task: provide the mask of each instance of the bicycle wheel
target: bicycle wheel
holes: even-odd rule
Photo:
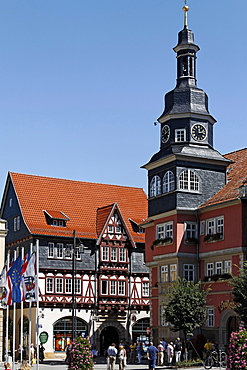
[[[213,361],[211,356],[208,356],[205,360],[204,364],[203,364],[205,369],[211,369],[213,365]]]
[[[220,357],[220,361],[221,367],[225,368],[227,365],[227,356],[225,352],[222,352]]]

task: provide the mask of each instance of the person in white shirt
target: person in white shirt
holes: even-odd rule
[[[115,346],[115,343],[113,343],[108,347],[107,352],[107,353],[109,360],[109,369],[111,370],[115,370],[116,358],[117,354],[117,350]]]

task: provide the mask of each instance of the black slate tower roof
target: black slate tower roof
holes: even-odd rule
[[[203,90],[197,87],[196,72],[196,66],[197,52],[201,49],[194,42],[194,34],[188,27],[187,16],[188,6],[184,6],[185,16],[184,27],[178,34],[178,44],[172,49],[176,52],[177,66],[177,76],[175,88],[166,94],[164,111],[158,119],[160,125],[160,150],[154,154],[148,163],[142,167],[148,169],[149,187],[149,216],[175,209],[195,209],[203,202],[215,194],[225,183],[226,176],[225,172],[229,161],[213,148],[213,126],[216,121],[209,111],[208,106],[208,96]],[[183,171],[183,180],[195,175],[198,179],[199,188],[194,191],[190,189],[181,188],[180,176]],[[174,184],[171,191],[165,182],[174,175]],[[156,178],[158,183],[156,190],[150,190]],[[158,194],[155,193],[158,188]]]

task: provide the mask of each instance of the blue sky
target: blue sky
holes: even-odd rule
[[[164,94],[175,87],[176,75],[176,55],[172,49],[177,43],[177,34],[183,27],[183,0],[21,0],[0,0],[0,104],[1,140],[0,185],[3,189],[8,171],[94,182],[108,183],[147,188],[147,172],[141,168],[159,148],[159,125],[153,125],[163,110]],[[189,0],[189,27],[195,33],[195,42],[201,49],[197,55],[197,85],[208,94],[210,112],[217,120],[214,131],[214,147],[223,154],[247,146],[247,110],[246,106],[247,64],[246,37],[247,33],[246,10],[246,0]]]

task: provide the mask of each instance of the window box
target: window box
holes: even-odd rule
[[[171,243],[173,242],[173,238],[171,237],[164,237],[166,238],[157,239],[153,242],[152,246],[159,246],[163,244],[170,243]]]
[[[215,234],[208,234],[204,237],[204,241],[207,242],[211,242],[223,240],[223,235],[221,233],[217,233]]]
[[[221,279],[223,280],[227,280],[232,278],[233,276],[229,273],[224,273],[221,275]]]
[[[221,274],[214,274],[210,276],[205,276],[202,281],[204,282],[213,281],[224,280],[228,280],[232,278],[232,275],[228,273],[225,273]]]

